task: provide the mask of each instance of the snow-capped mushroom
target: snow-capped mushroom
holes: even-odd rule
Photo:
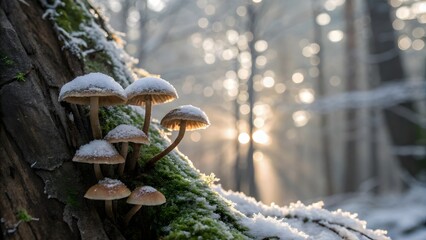
[[[147,167],[152,167],[154,164],[171,151],[178,145],[183,138],[186,130],[192,130],[203,129],[207,128],[210,124],[209,120],[206,114],[200,109],[191,105],[185,105],[178,108],[172,110],[164,116],[161,122],[162,126],[171,130],[179,130],[178,135],[172,144],[162,152],[155,156],[147,162]]]
[[[89,143],[82,146],[80,148],[76,153],[72,161],[76,162],[89,163],[94,164],[94,169],[96,177],[99,180],[103,178],[102,172],[99,164],[120,164],[125,162],[124,158],[122,157],[110,143],[104,140],[94,140]]]
[[[86,105],[90,105],[90,119],[92,131],[94,139],[98,139],[102,138],[102,134],[99,122],[99,115],[98,117],[99,106],[108,106],[124,104],[126,101],[126,96],[124,91],[120,84],[119,84],[110,76],[100,73],[90,73],[79,77],[78,77],[64,85],[61,89],[59,96],[59,101],[64,101],[75,104]]]
[[[124,219],[125,223],[125,225],[129,225],[128,224],[135,213],[139,211],[140,208],[144,205],[149,206],[153,206],[160,205],[166,202],[166,200],[165,196],[154,188],[150,186],[143,186],[141,187],[137,187],[130,195],[127,200],[128,205],[129,204],[134,204],[135,206],[126,214]]]
[[[148,135],[149,123],[150,123],[151,109],[152,105],[170,102],[178,98],[178,95],[175,88],[171,84],[165,80],[157,77],[146,77],[135,81],[126,88],[125,91],[127,98],[127,104],[132,105],[145,106],[145,118],[143,128],[143,132]]]
[[[127,98],[127,104],[132,105],[145,106],[145,116],[144,123],[142,127],[142,131],[149,136],[149,129],[151,114],[152,105],[170,102],[178,98],[178,95],[175,88],[167,81],[158,77],[146,77],[135,81],[126,88],[125,91]],[[135,144],[134,149],[129,161],[136,163],[139,156],[141,145],[139,144]],[[129,166],[129,170],[133,171],[136,165]]]
[[[128,143],[131,142],[141,144],[149,144],[149,140],[147,136],[144,132],[137,128],[131,125],[121,124],[109,132],[104,138],[106,140],[111,143],[117,143],[121,142],[121,148],[120,153],[123,158],[126,159],[128,151]],[[125,163],[121,163],[119,166],[119,176],[122,176],[125,168]],[[129,162],[129,165],[135,165],[137,162]]]
[[[84,196],[86,198],[93,200],[105,200],[105,210],[107,215],[110,219],[114,219],[114,217],[112,205],[112,201],[117,199],[121,199],[130,196],[131,192],[126,186],[126,185],[119,180],[107,178],[101,180],[96,184],[89,188]]]

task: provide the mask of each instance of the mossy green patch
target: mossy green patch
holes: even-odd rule
[[[76,5],[76,3],[71,0],[61,0],[64,4],[57,7],[57,11],[58,15],[55,20],[58,25],[66,31],[69,32],[74,32],[79,30],[80,24],[87,20],[88,17],[84,15],[84,11],[81,11],[80,7]]]
[[[25,82],[26,78],[25,80],[25,74],[21,72],[19,72],[15,75],[15,79],[20,82]]]
[[[28,213],[25,209],[19,209],[17,213],[17,219],[24,222],[29,222],[33,220],[34,218],[29,214]]]

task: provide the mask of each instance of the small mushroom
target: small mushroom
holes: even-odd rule
[[[99,164],[120,164],[125,162],[124,158],[121,156],[111,144],[104,140],[94,140],[89,143],[80,147],[80,148],[76,153],[72,161],[76,162],[89,163],[94,164],[94,169],[96,177],[99,180],[103,178],[102,172]]]
[[[114,220],[114,215],[112,205],[112,201],[117,199],[121,199],[129,196],[132,192],[119,180],[112,179],[108,178],[104,178],[106,179],[101,180],[95,185],[89,188],[84,197],[93,200],[105,200],[105,210],[107,215],[110,219]]]
[[[179,130],[178,135],[172,144],[160,153],[152,158],[147,163],[147,167],[152,167],[154,164],[171,151],[178,145],[183,138],[186,130],[194,130],[207,128],[210,124],[207,115],[200,109],[191,105],[185,105],[171,111],[165,115],[161,121],[161,125],[166,128],[173,130]]]
[[[156,77],[146,77],[135,81],[126,88],[125,91],[127,98],[127,104],[132,105],[145,106],[145,116],[144,123],[142,127],[143,132],[148,136],[150,134],[148,133],[150,122],[152,105],[170,102],[178,98],[178,95],[175,89],[170,83],[163,79]],[[135,144],[134,150],[130,159],[130,163],[136,163],[138,158],[141,145],[139,144]],[[134,170],[136,164],[129,166],[130,171]]]
[[[102,139],[102,134],[99,122],[99,115],[98,117],[99,106],[108,106],[124,104],[126,101],[126,96],[122,87],[110,76],[100,73],[90,73],[79,77],[78,77],[64,85],[61,89],[59,96],[59,101],[64,101],[75,104],[86,105],[90,105],[90,119],[92,131],[94,139]]]
[[[126,214],[124,219],[126,227],[134,215],[134,214],[139,211],[139,209],[143,206],[141,205],[151,206],[160,205],[166,202],[166,200],[165,196],[154,188],[150,186],[143,186],[135,189],[128,198],[127,201],[128,204],[134,204],[135,206]]]
[[[130,125],[121,124],[109,132],[104,138],[106,140],[111,143],[117,143],[121,142],[121,148],[120,153],[123,158],[126,159],[128,151],[128,143],[131,142],[141,144],[149,144],[149,140],[146,134],[142,131],[134,126]],[[119,176],[123,175],[125,167],[125,163],[121,163],[119,166]],[[137,162],[134,162],[133,165]]]

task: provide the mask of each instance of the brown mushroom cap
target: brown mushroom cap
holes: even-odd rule
[[[104,178],[104,179],[99,181],[98,184],[96,184],[88,189],[84,197],[89,199],[96,200],[112,200],[119,199],[127,197],[131,194],[130,190],[126,187],[126,185],[119,180],[112,179],[108,178]]]
[[[176,90],[170,83],[163,79],[155,77],[146,77],[135,81],[125,89],[125,91],[127,98],[127,104],[134,105],[143,106],[146,101],[150,99],[153,105],[156,104],[166,103],[178,98]]]
[[[165,196],[154,188],[149,186],[141,186],[143,187],[138,187],[132,192],[127,200],[127,203],[137,205],[144,205],[151,206],[160,205],[166,202],[166,200]]]
[[[130,142],[144,144],[149,144],[149,140],[147,136],[144,132],[137,128],[131,125],[129,125],[121,124],[109,132],[104,138],[106,140],[111,143],[126,142]]]
[[[121,156],[111,144],[104,140],[94,140],[87,144],[80,147],[80,148],[76,153],[72,161],[77,162],[87,163],[104,164],[117,164],[124,163],[125,159]]]
[[[59,96],[59,101],[64,101],[75,104],[86,105],[90,105],[90,97],[99,97],[99,106],[109,106],[123,104],[126,102],[126,96],[124,91],[122,87],[111,77],[107,75],[100,73],[90,73],[85,75],[80,76],[69,82],[64,85],[61,89]]]
[[[209,120],[206,114],[200,109],[191,105],[185,105],[178,108],[172,110],[164,116],[161,121],[161,125],[169,129],[174,130],[180,130],[180,123],[182,120],[186,120],[186,130],[194,130],[207,128],[210,124]]]

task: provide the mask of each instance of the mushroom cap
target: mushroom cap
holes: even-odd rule
[[[116,150],[110,143],[104,140],[94,140],[89,143],[82,146],[80,148],[76,153],[72,161],[77,162],[87,163],[106,164],[117,164],[124,163],[125,160]]]
[[[59,96],[59,101],[64,101],[75,104],[86,105],[90,105],[90,97],[99,97],[99,106],[109,106],[123,104],[126,102],[126,95],[121,85],[116,82],[113,78],[107,75],[100,73],[90,73],[85,75],[80,76],[69,82],[64,85],[61,89]]]
[[[84,196],[86,198],[94,200],[112,200],[124,198],[130,195],[131,191],[126,187],[126,185],[119,180],[112,179],[108,178],[103,178],[105,179],[101,180],[96,184],[89,188]]]
[[[136,105],[143,106],[145,102],[149,99],[151,99],[152,105],[157,104],[166,103],[174,100],[178,98],[178,95],[175,88],[167,81],[163,79],[155,77],[146,77],[135,81],[126,88],[125,91],[127,98],[127,104],[132,105]]]
[[[160,205],[166,202],[166,200],[165,196],[154,188],[150,186],[141,186],[143,187],[138,187],[132,192],[127,200],[127,203],[137,205],[146,205],[151,206]]]
[[[162,126],[172,130],[179,130],[181,121],[186,120],[186,130],[194,130],[207,128],[210,124],[209,120],[206,114],[200,109],[191,105],[185,105],[178,108],[172,110],[164,116],[161,122]]]
[[[149,144],[149,140],[147,135],[142,131],[134,126],[131,125],[121,124],[109,132],[108,133],[104,138],[106,140],[111,143],[126,142],[130,142],[144,144]]]

